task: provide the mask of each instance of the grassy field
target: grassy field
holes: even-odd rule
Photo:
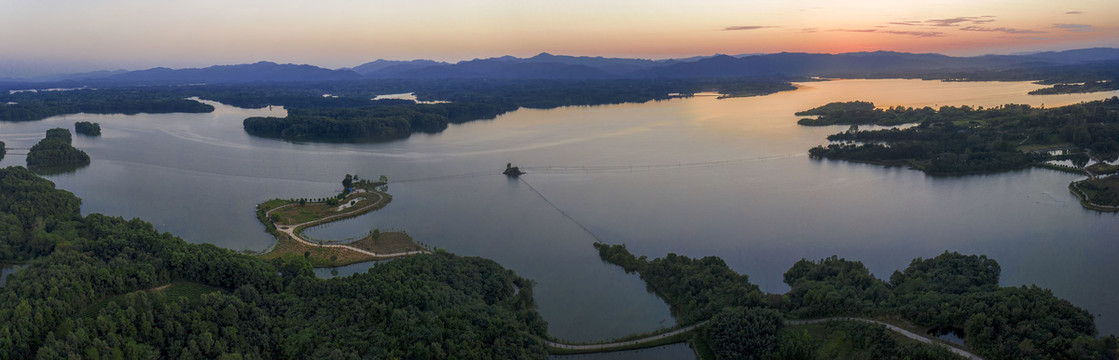
[[[364,250],[370,251],[379,254],[386,254],[425,250],[424,248],[415,243],[411,237],[407,234],[402,232],[384,232],[375,237],[371,235],[353,242],[348,245]]]
[[[1114,173],[1119,172],[1119,165],[1113,165],[1105,163],[1098,163],[1087,167],[1088,170],[1095,174],[1099,175],[1110,174]]]
[[[1075,144],[1069,143],[1055,143],[1053,144],[1035,144],[1019,146],[1016,148],[1020,151],[1025,152],[1029,152],[1033,151],[1046,149],[1065,148],[1076,148]]]
[[[356,215],[381,208],[391,202],[392,197],[388,194],[377,192],[352,193],[336,205],[330,205],[323,203],[309,203],[301,205],[287,200],[280,200],[294,205],[275,210],[270,216],[271,220],[280,225],[291,225],[300,224],[332,216],[349,214]],[[287,204],[278,204],[277,200],[271,200],[260,206],[271,205],[275,208]],[[341,211],[338,210],[339,206],[350,202],[354,203]],[[364,209],[373,204],[372,208]]]
[[[323,247],[305,244],[290,238],[282,234],[277,239],[277,244],[267,253],[259,255],[260,258],[267,260],[281,257],[287,254],[296,254],[302,256],[306,256],[314,267],[336,267],[356,263],[375,260],[372,256],[348,249],[335,247]]]
[[[1076,194],[1078,190],[1080,195],[1086,196],[1089,203],[1085,205],[1119,206],[1119,174],[1111,176],[1075,182],[1069,186]],[[1098,209],[1097,210],[1111,211],[1112,210]]]

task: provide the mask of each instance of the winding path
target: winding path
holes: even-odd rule
[[[887,323],[875,320],[853,317],[832,317],[828,318],[800,320],[787,320],[783,323],[787,326],[792,325],[805,325],[823,323],[828,321],[839,320],[855,321],[874,324],[883,326],[890,330],[900,334],[908,338],[927,344],[940,345],[945,347],[955,354],[970,360],[982,360],[982,358],[969,352],[951,345],[936,341],[931,338],[914,333],[900,327]]]
[[[604,352],[622,350],[641,346],[684,333],[691,332],[709,321],[704,321],[696,324],[669,332],[649,336],[637,339],[609,343],[595,344],[584,344],[580,345],[559,343],[544,339],[546,346],[557,349],[593,352]],[[929,337],[917,334],[897,326],[876,320],[853,317],[830,317],[826,318],[797,320],[785,320],[783,325],[788,326],[817,324],[837,320],[856,321],[884,326],[889,330],[900,334],[908,338],[927,344],[944,346],[953,353],[970,360],[983,360],[983,358],[967,351],[945,343],[937,341]]]
[[[342,244],[318,244],[307,241],[297,234],[306,227],[328,223],[334,220],[348,217],[370,211],[375,207],[381,204],[385,198],[380,192],[364,192],[377,196],[377,200],[367,206],[344,213],[330,216],[294,225],[281,225],[273,222],[273,225],[277,230],[293,239],[306,245],[313,246],[336,248],[342,248],[371,256],[378,259],[383,259],[428,253],[430,252],[424,250],[382,254],[378,254],[374,252]],[[284,208],[292,206],[297,204],[288,204],[271,209],[265,213],[265,218],[270,219],[271,212]]]
[[[559,343],[548,340],[543,340],[545,344],[549,347],[567,350],[592,351],[602,352],[620,350],[627,347],[638,346],[692,331],[705,324],[709,321],[704,321],[699,323],[672,331],[637,339],[610,343],[594,344],[586,344],[580,345]]]

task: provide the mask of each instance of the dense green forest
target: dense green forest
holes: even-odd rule
[[[492,118],[507,110],[493,106],[479,103],[401,104],[397,101],[391,101],[382,105],[378,100],[375,104],[351,108],[289,108],[287,118],[267,117],[254,117],[245,119],[242,124],[246,132],[256,136],[280,138],[291,140],[381,140],[403,138],[415,132],[434,133],[444,130],[449,124],[479,119]]]
[[[176,92],[161,89],[139,88],[121,88],[117,89],[84,89],[64,91],[19,92],[12,94],[0,95],[0,121],[26,121],[39,120],[54,116],[81,113],[104,114],[169,113],[175,112],[198,113],[211,112],[215,109],[209,105],[181,98]]]
[[[75,132],[79,134],[87,135],[92,136],[101,136],[101,128],[99,123],[90,122],[86,121],[80,121],[75,123]]]
[[[796,89],[788,81],[751,79],[735,80],[522,80],[441,79],[437,80],[378,80],[187,86],[91,89],[64,91],[19,92],[1,96],[0,121],[37,120],[52,116],[79,113],[124,113],[211,112],[214,107],[185,98],[196,97],[245,108],[259,108],[267,106],[283,106],[289,111],[286,118],[256,117],[244,120],[244,129],[252,135],[305,141],[374,141],[403,138],[415,132],[429,133],[440,132],[449,124],[491,118],[521,107],[534,108],[627,103],[662,100],[703,91],[716,91],[729,96],[755,96]],[[435,104],[419,104],[406,100],[370,100],[379,94],[414,92],[419,100],[450,102]]]
[[[46,130],[46,137],[35,145],[30,148],[26,158],[28,168],[38,168],[64,166],[76,166],[85,165],[90,163],[90,157],[83,151],[72,146],[72,135],[68,129],[58,128]]]
[[[815,120],[801,120],[802,125],[806,122],[824,125],[854,125],[848,131],[827,136],[829,141],[838,142],[810,149],[809,154],[815,158],[828,158],[884,164],[909,166],[933,174],[960,174],[1003,171],[1023,168],[1048,159],[1042,154],[1025,153],[1018,148],[1025,146],[1037,148],[1071,146],[1089,149],[1098,156],[1114,159],[1119,153],[1119,96],[1108,99],[1054,108],[1034,108],[1027,105],[1006,105],[993,108],[943,107],[938,110],[905,108],[873,109],[873,104],[862,102],[830,104],[807,111],[820,116]],[[906,129],[858,130],[857,124],[893,125],[902,123],[919,123]]]
[[[784,274],[784,281],[792,288],[785,295],[761,297],[756,285],[750,284],[744,275],[738,275],[718,258],[708,257],[697,260],[673,254],[653,260],[632,255],[621,245],[595,244],[603,260],[639,273],[653,291],[665,299],[673,309],[673,314],[682,324],[710,318],[713,327],[704,331],[705,341],[712,350],[745,348],[762,349],[776,358],[788,358],[796,352],[795,339],[778,338],[758,343],[757,337],[749,339],[726,334],[768,334],[781,330],[772,319],[777,312],[788,318],[816,318],[836,316],[899,317],[919,326],[963,332],[968,348],[989,359],[1056,358],[1116,359],[1119,344],[1114,336],[1099,339],[1091,314],[1053,295],[1051,291],[1034,286],[1000,287],[998,283],[1001,269],[996,261],[987,257],[946,252],[932,259],[915,259],[905,270],[895,272],[888,282],[876,279],[862,263],[833,257],[817,261],[800,260]],[[728,316],[747,319],[727,324],[721,319]],[[737,299],[721,295],[736,292],[749,292]],[[735,328],[751,323],[763,325],[746,329]],[[667,276],[658,269],[671,269],[675,274]],[[877,351],[900,351],[896,348],[882,348]],[[910,354],[924,353],[927,349],[921,348]],[[882,346],[882,341],[865,342]],[[822,346],[810,352],[826,351]]]
[[[696,259],[670,254],[663,258],[649,260],[645,257],[636,257],[627,251],[624,246],[596,243],[595,245],[604,261],[621,266],[628,273],[637,272],[646,283],[650,290],[664,298],[671,308],[673,316],[682,324],[690,324],[709,319],[724,308],[761,306],[764,302],[764,295],[756,285],[749,282],[747,275],[738,274],[725,265],[722,259],[712,256]]]
[[[448,124],[491,118],[520,107],[543,108],[576,105],[595,105],[668,99],[672,93],[688,94],[705,90],[720,90],[735,96],[759,95],[794,89],[788,82],[755,80],[745,81],[675,81],[667,80],[551,81],[508,80],[502,81],[473,80],[469,81],[413,81],[410,88],[420,100],[442,100],[450,103],[420,104],[398,100],[369,100],[388,85],[371,83],[364,89],[360,84],[367,83],[326,85],[318,91],[329,96],[307,93],[297,88],[246,89],[243,94],[226,87],[219,93],[202,94],[203,97],[227,103],[258,106],[268,104],[288,106],[288,114],[286,118],[256,117],[244,120],[244,129],[252,135],[306,141],[372,141],[402,138],[416,132],[433,133],[443,131]],[[403,84],[391,89],[406,89]]]
[[[1088,81],[1076,84],[1056,84],[1050,87],[1031,91],[1027,94],[1034,95],[1067,94],[1068,93],[1084,93],[1119,90],[1119,76],[1116,79],[1110,80]]]
[[[0,170],[0,261],[19,261],[28,265],[8,278],[6,286],[0,289],[0,319],[0,359],[112,358],[331,359],[383,358],[388,359],[544,359],[547,352],[538,337],[545,335],[546,325],[534,310],[532,283],[486,259],[456,256],[445,252],[404,258],[375,266],[368,273],[326,280],[313,277],[308,261],[298,256],[267,262],[208,244],[190,244],[139,219],[128,220],[96,214],[80,215],[80,199],[19,166]]]

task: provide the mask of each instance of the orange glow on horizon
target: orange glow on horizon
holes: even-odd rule
[[[900,5],[892,0],[712,1],[699,5],[687,2],[622,0],[606,3],[584,0],[549,3],[473,0],[463,1],[435,0],[421,3],[350,1],[247,0],[231,4],[216,0],[201,0],[188,3],[142,2],[81,2],[62,8],[42,2],[9,3],[0,15],[0,32],[19,35],[0,38],[0,62],[91,62],[135,68],[158,66],[182,67],[264,60],[312,64],[329,67],[353,66],[376,59],[427,59],[451,61],[507,55],[529,56],[542,52],[570,55],[653,58],[689,57],[694,55],[791,52],[834,53],[878,50],[972,55],[1119,45],[1119,7],[1110,0],[1071,0],[1060,2],[1033,0],[916,0]]]

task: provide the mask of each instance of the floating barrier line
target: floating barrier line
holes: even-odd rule
[[[594,239],[596,243],[604,243],[602,240],[581,223],[575,219],[552,202],[522,177],[517,178],[524,183],[544,201],[573,223],[581,228],[586,233]]]
[[[625,165],[603,166],[535,166],[521,167],[521,169],[538,172],[614,172],[637,171],[664,170],[668,169],[701,167],[727,165],[740,163],[759,162],[769,161],[792,158],[805,156],[801,153],[787,154],[727,160],[700,162],[665,164],[643,165]]]

